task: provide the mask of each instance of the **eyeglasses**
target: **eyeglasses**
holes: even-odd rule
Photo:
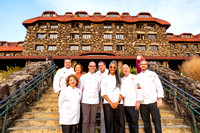
[[[112,69],[113,67],[115,69],[117,67],[114,67],[110,66],[112,67],[108,67]]]
[[[88,66],[91,67],[97,67],[95,66]]]

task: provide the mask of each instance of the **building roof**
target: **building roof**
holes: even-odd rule
[[[87,21],[96,22],[113,21],[118,21],[131,23],[142,22],[156,22],[164,26],[166,26],[166,28],[169,28],[171,24],[168,22],[167,21],[152,17],[151,13],[146,12],[137,13],[139,14],[136,16],[130,16],[130,14],[126,12],[121,15],[117,12],[114,11],[110,12],[103,16],[100,12],[96,12],[92,15],[88,15],[88,13],[84,11],[78,11],[74,14],[71,12],[67,12],[63,15],[57,15],[57,13],[53,11],[44,11],[41,16],[29,19],[24,21],[23,24],[26,28],[29,25],[38,21],[56,21],[61,22],[78,21]],[[108,14],[115,14],[115,16],[108,16]],[[50,14],[52,15],[46,16],[44,15],[49,13]],[[79,14],[86,14],[83,16],[79,16]],[[147,15],[145,17],[141,16],[143,15]],[[100,15],[95,15],[95,14],[99,14]],[[129,15],[126,15],[127,14]]]
[[[23,50],[23,46],[19,46],[19,43],[25,43],[23,41],[15,42],[14,42],[0,41],[0,43],[6,43],[6,46],[0,46],[0,51],[17,51],[22,52]]]
[[[172,33],[167,33],[167,35],[171,35],[171,37],[168,37],[168,41],[171,42],[200,42],[200,34],[196,35],[194,35],[191,33],[183,33],[179,35],[175,35]],[[187,37],[184,37],[185,36]]]

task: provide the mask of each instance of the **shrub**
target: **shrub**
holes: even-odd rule
[[[200,81],[200,59],[196,58],[193,58],[189,60],[184,62],[183,62],[180,68],[181,71],[184,75],[189,77],[195,80],[196,80]]]
[[[13,72],[21,70],[21,67],[14,65],[16,66],[10,66],[12,67],[7,66],[7,70],[6,71],[2,70],[0,70],[0,81],[1,81],[5,78],[11,75]]]
[[[130,73],[133,74],[137,74],[137,72],[135,67],[130,66]],[[124,75],[122,69],[120,70],[120,74],[123,78]]]

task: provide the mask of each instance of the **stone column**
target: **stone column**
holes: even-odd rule
[[[169,64],[168,61],[163,61],[162,64],[164,66],[168,68],[169,68]]]
[[[123,61],[118,61],[118,68],[119,74],[122,69]]]

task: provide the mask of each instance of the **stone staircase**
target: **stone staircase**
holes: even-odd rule
[[[59,115],[58,112],[58,98],[57,94],[54,93],[52,87],[44,93],[40,99],[38,103],[37,101],[28,111],[23,114],[22,118],[15,121],[14,126],[7,129],[7,133],[62,133],[61,127],[58,122]],[[160,110],[162,119],[161,120],[163,133],[190,133],[192,132],[192,128],[190,126],[186,125],[183,119],[181,118],[173,111],[166,105],[164,105]],[[100,111],[98,111],[97,117],[97,121],[96,132],[100,132]],[[145,132],[143,130],[143,123],[141,118],[140,116],[139,123],[139,132],[141,133]],[[126,133],[129,133],[128,126],[127,122],[126,125]]]

